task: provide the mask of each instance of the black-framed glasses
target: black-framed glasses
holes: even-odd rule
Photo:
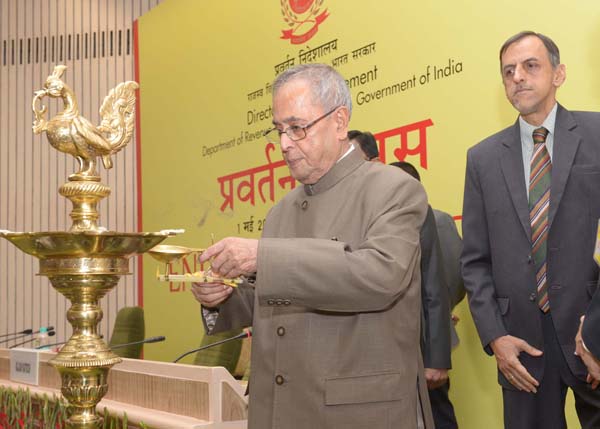
[[[265,131],[263,135],[265,136],[268,141],[274,144],[280,144],[281,140],[281,136],[285,133],[292,141],[297,141],[301,140],[305,138],[307,134],[307,130],[332,113],[336,110],[342,106],[336,106],[336,107],[314,120],[305,125],[292,125],[283,130],[281,130],[276,127],[269,130]]]

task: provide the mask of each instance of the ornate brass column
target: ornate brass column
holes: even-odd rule
[[[112,168],[112,156],[129,143],[133,130],[135,111],[135,91],[138,86],[136,82],[124,82],[111,90],[100,108],[102,119],[100,125],[94,126],[79,114],[75,93],[60,79],[67,66],[58,65],[44,83],[43,88],[35,93],[32,103],[35,119],[33,125],[34,134],[45,132],[51,147],[75,157],[79,162],[79,170],[70,176],[58,193],[72,201],[73,209],[70,215],[73,221],[70,231],[25,233],[0,230],[0,236],[8,240],[24,252],[40,259],[40,275],[47,276],[55,289],[69,299],[72,305],[67,312],[67,319],[73,328],[73,334],[58,354],[49,362],[61,373],[62,393],[69,403],[71,412],[66,427],[73,429],[101,428],[102,419],[95,413],[95,407],[108,390],[107,378],[110,368],[121,361],[98,335],[97,327],[103,316],[99,300],[118,283],[120,276],[129,274],[129,257],[143,253],[175,233],[169,230],[151,233],[129,233],[111,232],[99,226],[98,203],[110,194],[110,188],[102,183],[96,168],[98,157],[106,169]],[[45,119],[46,106],[36,106],[45,96],[62,99],[65,108],[49,121]]]

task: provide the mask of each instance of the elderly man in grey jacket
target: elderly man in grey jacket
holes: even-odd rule
[[[213,271],[223,277],[256,276],[253,284],[247,283],[235,288],[216,283],[195,284],[193,293],[202,306],[207,330],[218,331],[253,325],[252,376],[250,382],[249,429],[283,428],[417,428],[418,414],[428,429],[432,427],[419,345],[420,317],[419,230],[424,220],[427,208],[426,194],[419,182],[400,171],[381,164],[366,162],[348,141],[347,134],[351,111],[351,97],[344,79],[328,65],[312,64],[299,66],[282,73],[273,84],[273,129],[266,135],[271,142],[278,144],[292,176],[301,183],[270,210],[261,240],[228,237],[209,247],[201,257],[201,262],[211,261]]]

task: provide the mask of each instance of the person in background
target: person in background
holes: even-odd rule
[[[465,295],[460,272],[459,260],[462,243],[451,216],[439,210],[441,222],[438,226],[436,211],[429,206],[426,219],[421,230],[420,239],[422,255],[421,263],[422,283],[422,312],[423,316],[422,345],[426,380],[436,429],[457,429],[458,425],[453,406],[448,396],[450,385],[448,371],[451,367],[451,349],[459,343],[451,316],[451,310]],[[420,182],[420,174],[412,164],[402,161],[389,164],[401,169]],[[447,222],[448,217],[452,223],[451,228]]]
[[[370,161],[374,161],[381,162],[379,157],[379,153],[376,141],[372,133],[368,132],[363,132],[356,130],[352,130],[348,132],[348,137],[350,141],[362,151],[365,160]]]
[[[347,135],[352,108],[351,95],[343,77],[329,65],[308,63],[289,69],[277,77],[273,85],[273,128],[265,134],[270,142],[279,145],[292,177],[300,183],[269,211],[261,239],[228,237],[209,247],[200,257],[200,262],[211,262],[211,270],[222,277],[255,277],[254,283],[246,282],[234,288],[218,282],[193,284],[193,294],[201,304],[205,330],[209,333],[253,325],[248,428],[252,429],[321,428],[375,428],[379,429],[433,427],[419,345],[420,311],[419,232],[427,211],[426,194],[419,183],[401,172],[378,163],[365,162],[362,155],[349,141]]]
[[[525,30],[509,38],[500,49],[500,71],[507,98],[519,114],[515,123],[468,149],[462,225],[463,237],[462,270],[472,315],[485,351],[495,356],[499,370],[498,379],[503,394],[505,427],[511,429],[562,429],[567,427],[564,408],[567,389],[572,389],[581,428],[600,428],[600,393],[587,383],[588,371],[583,361],[576,354],[576,337],[581,315],[585,314],[592,299],[597,300],[598,268],[592,258],[600,209],[600,113],[568,111],[556,101],[556,92],[566,79],[566,68],[560,61],[559,49],[548,36]]]

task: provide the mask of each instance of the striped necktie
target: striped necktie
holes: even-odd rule
[[[545,143],[548,132],[547,128],[541,127],[533,131],[534,148],[531,163],[529,186],[529,200],[530,218],[532,233],[532,253],[536,269],[537,297],[538,306],[545,313],[550,310],[547,288],[546,269],[546,255],[548,228],[548,216],[550,197],[551,171],[552,167],[551,160]]]

